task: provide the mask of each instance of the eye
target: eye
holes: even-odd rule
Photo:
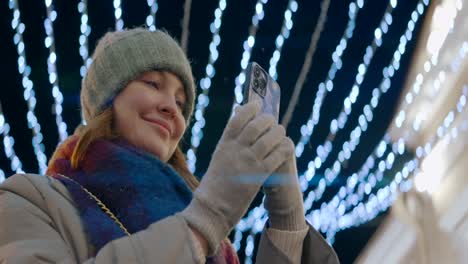
[[[183,102],[180,100],[176,100],[176,103],[180,110],[182,111],[184,107],[184,102]]]
[[[153,87],[153,88],[160,89],[160,85],[159,82],[154,81],[150,80],[143,80],[144,83]]]

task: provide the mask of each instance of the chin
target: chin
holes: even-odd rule
[[[167,162],[169,159],[169,157],[167,157],[166,151],[164,151],[158,148],[159,149],[149,149],[148,151],[158,158],[159,159],[164,162]]]

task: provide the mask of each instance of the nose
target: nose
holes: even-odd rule
[[[170,97],[171,96],[167,96],[163,98],[160,98],[163,100],[159,100],[158,109],[160,112],[167,116],[173,118],[176,114],[177,110],[177,106],[178,107],[175,99]]]

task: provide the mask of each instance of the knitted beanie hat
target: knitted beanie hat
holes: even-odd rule
[[[91,120],[112,104],[114,98],[129,82],[135,79],[145,72],[153,70],[168,71],[178,76],[183,84],[186,95],[186,102],[183,114],[187,124],[189,123],[193,110],[195,94],[195,86],[190,64],[187,58],[177,42],[165,32],[161,31],[152,31],[142,28],[126,30],[106,33],[99,41],[92,57],[93,62],[91,64],[82,83],[81,94],[81,104],[84,117],[87,122]]]

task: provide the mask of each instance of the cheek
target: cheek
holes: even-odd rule
[[[139,130],[134,129],[139,125],[136,123],[139,119],[135,117],[138,115],[138,109],[136,109],[134,105],[129,104],[129,101],[123,102],[116,102],[114,105],[114,128],[116,129],[117,133],[121,135],[125,139],[129,141],[133,141],[134,133]]]
[[[184,133],[186,128],[186,124],[184,119],[178,121],[176,126],[177,128],[177,132],[175,136],[177,139],[178,142],[182,137]]]
[[[132,132],[131,128],[133,125],[131,123],[133,119],[129,117],[128,113],[118,110],[114,112],[114,127],[117,133],[127,140],[130,140],[131,130]]]

